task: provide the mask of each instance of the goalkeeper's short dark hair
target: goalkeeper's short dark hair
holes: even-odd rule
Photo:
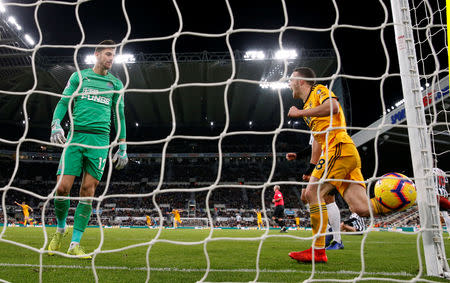
[[[104,50],[105,49],[110,48],[114,49],[116,47],[110,46],[116,44],[113,40],[107,39],[109,40],[104,40],[99,43],[95,50],[95,52],[100,52]]]
[[[313,69],[306,67],[298,67],[294,69],[294,73],[295,72],[299,73],[301,77],[307,79],[308,84],[313,85],[317,82],[314,80],[316,77],[316,75]]]

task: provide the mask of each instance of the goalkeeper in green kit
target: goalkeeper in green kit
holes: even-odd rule
[[[68,133],[69,143],[60,161],[57,173],[57,180],[61,181],[56,191],[56,196],[69,196],[76,176],[82,175],[82,181],[79,193],[80,197],[93,197],[96,189],[103,174],[108,154],[108,148],[90,148],[71,144],[75,143],[93,146],[108,146],[110,142],[111,113],[113,113],[115,127],[118,131],[120,122],[119,142],[125,142],[126,134],[124,111],[124,101],[118,92],[124,87],[121,81],[107,71],[111,69],[115,53],[115,48],[110,46],[116,44],[111,39],[100,42],[95,51],[96,63],[93,69],[85,69],[80,71],[80,75],[76,72],[72,74],[63,92],[64,97],[61,98],[55,109],[51,126],[51,143],[66,144],[64,132],[60,124],[67,112],[71,95],[79,88],[78,93],[82,95],[73,97],[73,132]],[[91,257],[86,254],[80,245],[80,241],[91,216],[92,206],[92,200],[84,199],[79,201],[75,213],[72,239],[67,254],[80,256],[87,259]],[[54,203],[57,222],[57,230],[48,246],[48,254],[52,255],[60,249],[62,240],[66,233],[66,224],[70,203],[69,199],[54,198]],[[116,169],[122,169],[128,162],[126,143],[121,143],[113,158]],[[97,94],[106,91],[110,91],[110,93]],[[118,103],[118,113],[115,112]]]

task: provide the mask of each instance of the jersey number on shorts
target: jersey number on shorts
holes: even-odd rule
[[[322,168],[325,163],[325,159],[320,159],[317,165],[316,164],[316,169],[319,170],[323,169]]]
[[[106,160],[108,159],[105,158],[99,157],[99,162],[98,169],[99,169],[103,171],[106,164]]]

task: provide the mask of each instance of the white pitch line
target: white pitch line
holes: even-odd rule
[[[96,266],[96,269],[113,270],[143,271],[147,271],[147,267],[134,267],[112,266]],[[149,269],[152,271],[177,272],[206,272],[206,269],[196,269],[174,268],[157,268],[153,267]],[[369,275],[396,276],[415,276],[417,275],[404,272],[364,272],[364,274]],[[89,264],[89,266],[71,265],[43,265],[43,268],[77,269],[93,269]],[[260,269],[260,272],[265,273],[306,273],[310,275],[311,271],[301,270],[294,270],[288,269],[280,270]],[[256,269],[210,269],[209,272],[241,272],[252,273],[256,272]],[[342,270],[338,271],[317,271],[314,273],[323,274],[346,274],[357,275],[361,273],[357,271]],[[41,265],[33,264],[20,264],[0,263],[0,266],[5,267],[32,267],[39,268]]]

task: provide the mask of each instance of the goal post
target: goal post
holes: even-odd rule
[[[417,202],[419,210],[421,229],[426,266],[428,275],[435,276],[449,277],[450,275],[444,247],[438,206],[435,191],[434,193],[432,174],[433,162],[429,128],[426,122],[422,93],[420,87],[419,73],[415,49],[412,25],[408,0],[391,0],[391,6],[392,10],[396,43],[405,108],[412,163],[417,191]]]

